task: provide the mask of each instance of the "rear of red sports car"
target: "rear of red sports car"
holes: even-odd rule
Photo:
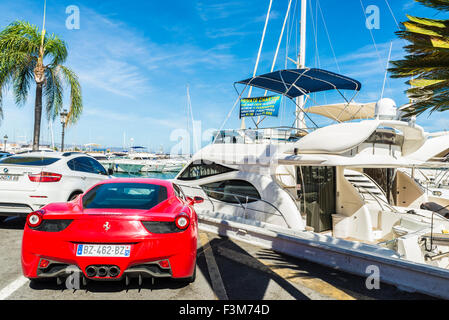
[[[197,243],[197,216],[192,206],[194,202],[181,194],[176,193],[171,183],[163,180],[145,179],[113,179],[99,183],[72,202],[50,204],[28,216],[22,243],[22,264],[24,276],[32,279],[47,278],[63,279],[75,271],[84,274],[84,279],[103,280],[113,280],[150,277],[154,278],[163,277],[180,278],[190,281],[194,280],[195,274]]]

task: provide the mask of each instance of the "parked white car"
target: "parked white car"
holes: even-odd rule
[[[65,202],[73,199],[93,185],[111,176],[100,163],[92,157],[83,153],[71,152],[30,152],[11,156],[0,160],[0,220],[6,216],[25,216],[29,213],[37,210],[49,203],[56,202]]]

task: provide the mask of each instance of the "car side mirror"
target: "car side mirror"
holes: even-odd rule
[[[196,205],[198,203],[202,203],[204,202],[204,198],[197,196],[195,196],[193,200],[193,201]]]
[[[193,205],[195,204],[204,202],[204,199],[202,197],[196,196],[194,198],[190,197],[186,197],[186,199],[189,204],[189,205]]]
[[[114,171],[112,168],[108,168],[107,173],[109,175],[113,175]]]

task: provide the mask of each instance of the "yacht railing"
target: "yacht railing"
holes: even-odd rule
[[[212,142],[216,144],[250,144],[283,143],[290,143],[298,141],[303,136],[307,134],[311,130],[317,129],[315,128],[308,128],[300,129],[293,127],[279,126],[281,127],[273,127],[250,129],[226,130],[221,130],[214,133]]]
[[[362,186],[356,186],[357,189],[361,189],[373,197],[373,198],[379,205],[383,212],[384,210],[384,206],[396,213],[400,213],[400,211],[395,208],[384,199],[378,196]],[[360,195],[362,196],[363,200],[367,200],[363,193],[359,192]]]
[[[196,190],[201,191],[202,195],[211,203],[212,207],[212,211],[216,212],[214,203],[218,203],[232,206],[239,207],[244,210],[244,218],[247,219],[247,210],[249,210],[261,213],[272,216],[280,216],[286,225],[289,226],[284,216],[280,210],[276,206],[269,202],[265,200],[245,195],[231,193],[227,192],[223,192],[214,190],[207,190],[207,188],[203,188],[194,186],[180,184],[176,183],[176,185],[184,188],[188,188]],[[209,196],[208,192],[212,192],[226,196],[231,196],[238,202],[236,203],[224,202],[213,198]],[[274,210],[274,212],[270,212],[259,209],[252,207],[248,207],[249,203],[250,205],[249,200],[261,202],[267,205]],[[267,218],[262,221],[259,222],[266,222]],[[240,201],[245,198],[244,202]]]

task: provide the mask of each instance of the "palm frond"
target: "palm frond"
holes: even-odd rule
[[[60,69],[57,66],[52,68],[46,68],[46,77],[47,81],[44,87],[44,94],[46,101],[46,112],[48,120],[54,120],[57,116],[62,108],[63,104],[63,88]]]
[[[25,52],[29,54],[37,57],[39,49],[40,41],[40,36],[39,31],[37,27],[32,25],[27,22],[15,21],[9,25],[3,30],[0,33],[0,51],[3,52],[8,51]]]
[[[51,34],[48,38],[46,37],[44,44],[45,52],[45,56],[51,56],[52,58],[50,65],[51,66],[55,66],[64,63],[67,58],[68,52],[67,54],[67,50],[66,43],[63,41],[57,36],[53,34]]]
[[[67,123],[75,123],[79,118],[82,112],[83,108],[81,88],[77,75],[73,71],[67,67],[60,65],[61,70],[65,80],[70,89],[70,105],[67,119]]]
[[[22,106],[24,105],[27,99],[29,90],[34,76],[33,72],[35,65],[31,59],[23,63],[18,65],[15,71],[13,83],[13,87],[16,103],[17,105]]]
[[[409,107],[404,110],[409,115],[418,115],[428,110],[431,112],[449,110],[449,20],[424,18],[407,15],[409,20],[402,23],[403,27],[401,31],[395,32],[399,37],[409,42],[404,48],[407,54],[402,60],[391,61],[392,67],[388,69],[392,78],[413,78],[405,83],[414,86],[405,92],[412,101]],[[449,0],[415,0],[425,5],[440,10],[449,10]]]
[[[447,0],[414,0],[424,5],[432,8],[445,11],[449,11],[449,1]]]

